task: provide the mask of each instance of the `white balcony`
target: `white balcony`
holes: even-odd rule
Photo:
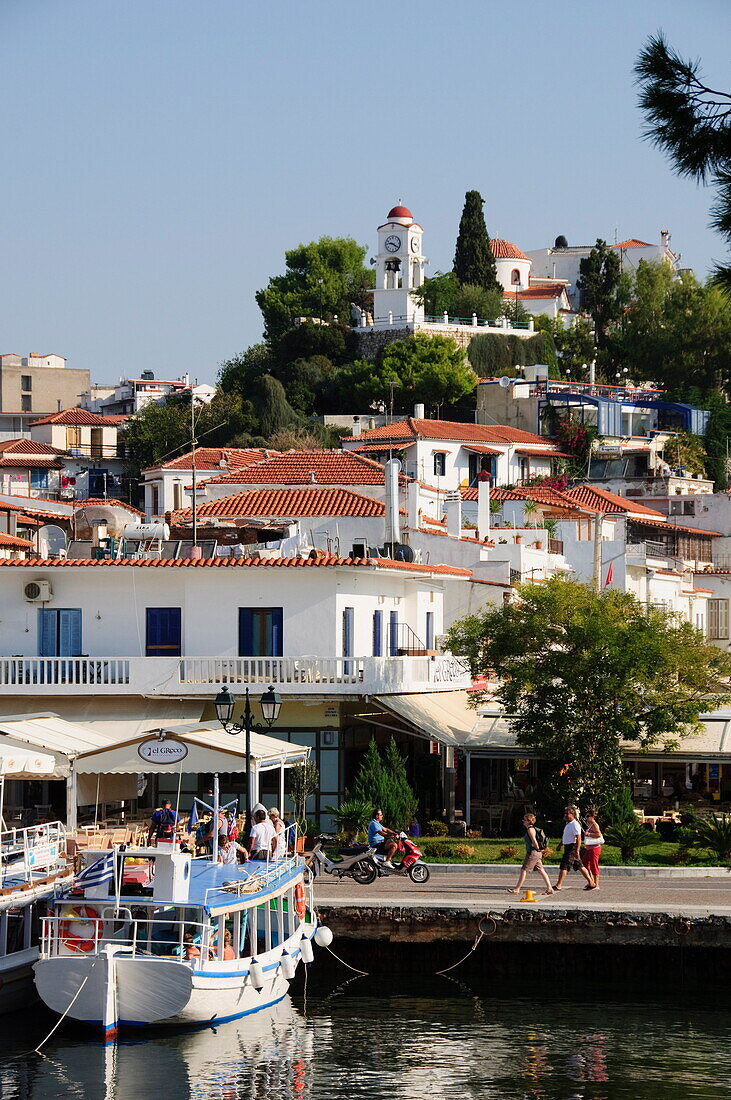
[[[218,692],[223,684],[266,686],[273,684],[281,695],[300,696],[365,695],[463,689],[470,686],[469,672],[459,661],[448,655],[409,657],[366,657],[336,658],[311,656],[274,658],[176,657],[80,657],[74,658],[0,657],[0,689],[4,694],[37,697],[88,695],[141,695],[153,697],[210,697]]]

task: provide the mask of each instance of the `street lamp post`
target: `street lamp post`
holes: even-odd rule
[[[281,699],[272,686],[262,695],[260,703],[266,727],[253,723],[248,686],[245,691],[243,722],[234,722],[234,715],[237,699],[228,691],[228,686],[224,685],[220,693],[215,698],[215,707],[218,720],[224,730],[233,736],[245,732],[245,830],[249,830],[251,824],[250,787],[250,766],[251,732],[265,732],[277,721],[281,707]]]

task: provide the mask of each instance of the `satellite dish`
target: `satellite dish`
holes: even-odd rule
[[[504,376],[500,378],[498,383],[500,387],[505,388],[509,388],[514,380],[507,376]]]
[[[38,532],[39,548],[41,556],[45,558],[58,556],[62,551],[66,551],[67,547],[67,537],[63,529],[56,525],[50,524],[41,527]]]

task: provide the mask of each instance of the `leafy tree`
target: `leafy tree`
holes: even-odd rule
[[[495,260],[490,247],[490,240],[486,228],[483,210],[484,201],[479,192],[473,190],[466,193],[464,206],[460,222],[453,267],[453,271],[460,283],[503,292],[498,280]]]
[[[583,369],[594,360],[596,353],[593,324],[585,318],[578,317],[569,328],[565,327],[561,318],[551,318],[546,315],[540,315],[535,320],[536,329],[550,339],[553,345],[553,360],[556,364],[557,374],[552,376],[563,378],[569,377],[576,381],[586,381],[588,372]],[[551,365],[551,360],[547,358],[543,360]]]
[[[277,349],[277,358],[279,366],[284,366],[296,360],[307,359],[316,356],[325,357],[333,363],[338,364],[344,361],[346,349],[345,326],[340,323],[325,324],[323,325],[305,322],[286,331],[279,342]]]
[[[709,88],[700,78],[700,63],[682,59],[668,44],[660,33],[649,38],[635,65],[635,75],[641,90],[639,103],[647,119],[646,137],[668,154],[678,174],[703,183],[709,182],[716,187],[717,196],[711,223],[731,246],[731,94]],[[716,282],[731,292],[731,264],[716,267]]]
[[[706,454],[702,438],[692,433],[684,432],[679,432],[669,438],[663,449],[664,458],[673,467],[685,467],[692,474],[699,474],[705,477],[706,471],[705,466]]]
[[[277,370],[277,376],[284,387],[289,403],[297,413],[309,417],[322,414],[328,410],[327,394],[338,372],[328,357],[316,355],[307,358],[298,359]]]
[[[372,738],[362,760],[356,777],[352,794],[353,799],[368,801],[374,810],[380,807],[383,811],[385,824],[392,829],[405,829],[416,811],[418,802],[406,778],[405,761],[392,736],[383,755],[379,752],[376,741]]]
[[[579,583],[553,579],[539,585],[520,585],[521,602],[498,608],[488,608],[455,624],[449,633],[448,649],[468,660],[473,677],[489,674],[500,681],[495,695],[510,720],[519,745],[549,761],[546,788],[585,807],[593,804],[601,810],[627,783],[622,758],[622,742],[634,742],[641,750],[657,744],[674,745],[678,738],[697,729],[700,712],[724,702],[726,689],[721,683],[731,674],[731,657],[705,641],[700,632],[686,622],[677,623],[671,614],[645,607],[630,594],[611,588],[598,593]]]
[[[285,252],[286,268],[285,274],[270,278],[267,287],[257,292],[256,299],[263,316],[266,342],[276,355],[280,339],[293,327],[295,318],[299,316],[314,317],[329,321],[337,316],[341,322],[349,322],[351,301],[363,309],[372,308],[372,301],[369,291],[374,285],[375,273],[363,263],[367,249],[350,238],[333,238],[326,236],[315,242]]]
[[[190,397],[189,393],[180,397],[171,397],[161,404],[151,402],[129,421],[125,431],[126,471],[133,480],[138,478],[141,471],[161,461],[176,457],[192,449]],[[236,434],[246,436],[249,441],[257,426],[249,405],[236,394],[225,395],[219,392],[209,404],[197,408],[195,428],[196,438],[200,446],[226,446]]]
[[[269,375],[264,375],[255,385],[253,393],[253,403],[258,422],[259,432],[262,437],[268,440],[283,429],[298,426],[304,426],[302,420],[289,403],[284,388],[279,380]]]
[[[440,317],[446,312],[451,317],[471,318],[474,313],[481,320],[495,320],[503,314],[504,307],[502,290],[495,288],[488,289],[468,283],[461,285],[454,272],[443,273],[437,272],[434,277],[426,279],[421,287],[415,293],[415,297],[423,303],[426,315]]]
[[[621,282],[620,278],[621,272],[619,254],[615,251],[608,248],[605,241],[597,239],[596,244],[588,256],[579,262],[580,275],[577,281],[577,286],[582,292],[582,305],[590,315],[594,323],[597,344],[600,349],[607,348],[609,328],[620,316],[622,303],[620,295]]]
[[[340,396],[339,411],[345,412],[373,410],[381,406],[386,409],[390,408],[392,388],[395,398],[401,388],[401,380],[395,369],[388,361],[378,360],[374,362],[366,360],[356,360],[341,369],[335,377],[334,386]]]
[[[384,348],[381,359],[382,367],[393,372],[400,379],[400,387],[398,392],[400,411],[408,411],[415,402],[422,402],[431,406],[444,404],[452,405],[475,390],[476,378],[467,361],[463,352],[451,338],[437,335],[416,334],[406,340],[393,342]]]
[[[488,378],[506,375],[513,376],[517,374],[511,355],[513,346],[508,344],[506,337],[495,333],[485,333],[474,336],[470,342],[467,353],[471,365],[479,377]]]
[[[249,398],[253,384],[265,374],[271,373],[274,365],[273,355],[267,345],[263,343],[257,343],[238,355],[222,363],[219,370],[219,383],[221,390],[225,393],[236,393],[245,399]]]
[[[295,808],[295,813],[302,827],[306,818],[306,803],[308,798],[317,793],[320,785],[319,769],[312,761],[307,761],[289,771],[289,782],[290,796]]]

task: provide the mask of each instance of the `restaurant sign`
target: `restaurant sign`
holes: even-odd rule
[[[138,755],[147,763],[162,765],[175,764],[183,760],[188,754],[188,746],[184,743],[173,738],[168,738],[162,730],[160,735],[141,742],[137,749]]]

